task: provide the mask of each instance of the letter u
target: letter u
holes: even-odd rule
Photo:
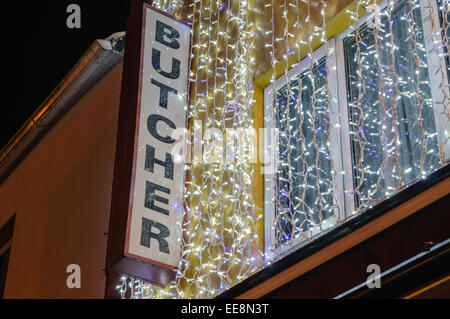
[[[172,60],[172,69],[170,73],[166,72],[162,70],[160,64],[160,60],[161,52],[153,47],[152,52],[152,64],[155,70],[159,73],[168,78],[172,79],[176,79],[179,77],[180,71],[180,61],[174,58]]]

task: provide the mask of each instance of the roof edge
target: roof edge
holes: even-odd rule
[[[0,185],[5,180],[14,169],[21,161],[53,126],[83,95],[123,58],[125,36],[125,32],[117,32],[105,39],[99,39],[94,41],[72,68],[26,122],[22,126],[5,146],[0,151]]]

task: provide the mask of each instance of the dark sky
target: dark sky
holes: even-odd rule
[[[2,2],[1,7],[2,22],[7,26],[2,28],[3,42],[0,49],[7,54],[3,59],[3,79],[7,81],[2,86],[4,98],[1,107],[2,111],[0,115],[0,149],[4,146],[21,126],[32,114],[66,74],[95,39],[108,37],[112,33],[125,30],[125,25],[130,6],[132,0],[24,0],[11,0]],[[72,3],[81,6],[81,29],[69,29],[65,23],[70,13],[66,13],[67,6]]]

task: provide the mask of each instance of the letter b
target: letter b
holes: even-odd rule
[[[156,31],[155,40],[165,45],[174,49],[178,49],[180,45],[179,46],[179,42],[174,38],[179,38],[180,35],[178,31],[172,27],[158,20],[156,22]],[[167,39],[171,40],[169,41],[165,40]],[[169,32],[165,31],[167,30],[171,32]]]

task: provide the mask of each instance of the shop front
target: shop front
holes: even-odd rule
[[[95,42],[56,90],[0,154],[0,180],[1,226],[14,216],[14,231],[8,240],[8,265],[4,296],[48,296],[126,298],[298,298],[416,297],[426,293],[441,298],[448,284],[449,218],[445,211],[449,201],[450,112],[449,63],[450,8],[448,2],[436,0],[332,1],[307,0],[141,1],[133,1],[126,32]],[[86,288],[71,290],[65,286],[66,265],[78,263],[90,279]],[[29,272],[28,282],[22,277],[30,246],[41,266]],[[369,289],[370,268],[380,270],[381,289]],[[36,242],[26,243],[26,233],[33,224]]]

